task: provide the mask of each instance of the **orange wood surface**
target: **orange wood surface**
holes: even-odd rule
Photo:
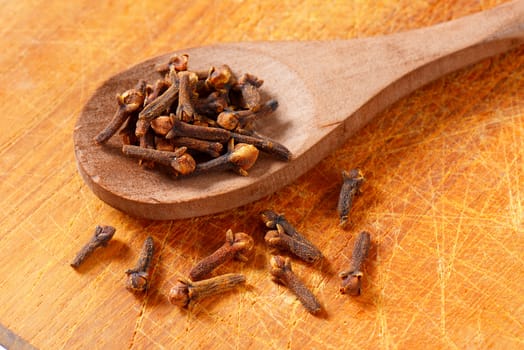
[[[236,1],[114,2],[8,1],[1,6],[0,98],[4,107],[0,120],[0,212],[0,325],[40,349],[271,348],[279,349],[428,348],[522,348],[524,344],[524,213],[524,46],[491,58],[431,83],[390,106],[332,155],[296,181],[262,200],[216,215],[173,221],[151,221],[133,218],[106,205],[90,192],[76,170],[72,134],[77,117],[94,90],[112,75],[152,56],[189,47],[224,42],[271,40],[315,40],[346,39],[396,32],[435,24],[496,6],[505,1],[332,1]],[[288,290],[271,282],[268,270],[270,251],[264,246],[264,228],[257,214],[268,207],[285,214],[291,222],[323,251],[326,259],[312,266],[293,260],[294,270],[319,299],[325,311],[321,317],[310,316]],[[167,294],[179,276],[185,276],[192,265],[222,245],[227,228],[252,234],[256,252],[246,263],[230,262],[216,273],[245,273],[248,285],[234,292],[200,302],[189,312],[169,304]],[[362,297],[340,295],[338,272],[348,267],[354,235],[363,229],[371,232],[373,244],[364,272]],[[134,266],[145,236],[152,235],[158,250],[153,262],[151,289],[143,297],[130,294],[124,287],[126,269]],[[352,227],[339,228],[336,207],[342,170],[359,166],[367,179],[352,211]],[[77,272],[68,265],[78,249],[88,240],[97,224],[111,224],[118,230],[110,244],[93,255]]]

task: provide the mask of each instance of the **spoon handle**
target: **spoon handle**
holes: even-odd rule
[[[346,129],[350,133],[368,121],[378,112],[409,93],[442,76],[488,57],[501,53],[524,43],[524,0],[504,4],[493,9],[429,27],[376,38],[364,39],[360,42],[339,42],[334,49],[337,54],[328,64],[335,67],[355,56],[355,52],[362,52],[359,59],[364,69],[339,67],[335,72],[325,69],[322,75],[324,79],[316,79],[324,82],[335,81],[340,82],[353,81],[356,73],[360,77],[358,86],[343,86],[329,89],[336,95],[332,97],[338,101],[348,100],[349,95],[359,108],[353,112],[355,105],[348,105],[344,114],[339,107],[325,105],[327,120],[323,120],[324,126],[345,121],[350,114],[355,114]],[[371,105],[367,103],[370,96],[377,96]],[[328,84],[323,84],[319,89],[328,89]],[[333,73],[328,77],[325,73]]]
[[[343,135],[335,135],[340,143],[366,123],[378,112],[397,100],[429,82],[458,69],[486,58],[508,50],[524,43],[524,0],[519,0],[500,5],[492,9],[433,26],[382,36],[350,40],[298,42],[257,43],[253,45],[253,49],[275,56],[274,52],[278,52],[278,57],[273,57],[292,67],[300,75],[304,77],[308,88],[322,112],[317,127],[322,128],[344,124]]]
[[[345,117],[343,113],[336,117],[323,122],[327,125],[345,121],[350,122],[345,131],[351,133],[369,120],[377,113],[404,96],[432,81],[449,73],[484,59],[509,50],[524,44],[524,0],[518,0],[481,12],[455,20],[415,30],[388,35],[381,38],[381,45],[375,42],[367,47],[365,38],[361,49],[366,51],[363,60],[367,70],[360,73],[362,85],[337,89],[338,93],[348,95],[348,90],[359,106],[356,111],[351,111],[355,106],[348,106]],[[338,48],[346,58],[354,54],[356,48],[349,45],[344,49]],[[344,81],[356,73],[352,69],[345,72],[343,77],[337,80]],[[349,114],[354,114],[351,122],[347,118]],[[377,96],[371,101],[367,100],[370,96]],[[370,37],[368,43],[374,39]],[[342,94],[337,97],[342,99]]]

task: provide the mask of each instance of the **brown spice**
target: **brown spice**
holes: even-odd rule
[[[113,226],[103,226],[97,225],[94,234],[91,238],[89,242],[79,251],[73,261],[70,265],[74,268],[79,267],[87,257],[93,253],[98,247],[105,247],[112,238],[116,230]]]
[[[219,157],[224,148],[222,144],[218,142],[207,141],[189,137],[176,137],[171,140],[171,142],[174,146],[181,147],[187,147],[188,149],[192,149],[202,153],[205,153],[209,155],[214,158]]]
[[[252,237],[242,232],[233,233],[232,229],[226,232],[226,242],[212,254],[201,260],[193,267],[189,273],[189,278],[193,281],[197,281],[206,277],[219,266],[234,258],[243,261],[247,261],[247,255],[253,249],[254,243]]]
[[[126,273],[128,277],[126,283],[126,288],[131,291],[136,292],[143,292],[148,288],[149,284],[149,268],[153,257],[154,249],[154,243],[152,237],[148,236],[144,242],[143,246],[140,253],[138,261],[135,268],[127,270]]]
[[[167,140],[178,136],[191,137],[210,141],[227,142],[231,137],[231,133],[228,131],[223,129],[211,127],[194,125],[182,121],[172,115],[171,117],[173,121],[173,128],[166,136]]]
[[[231,137],[235,139],[237,143],[238,142],[250,144],[267,153],[273,155],[278,158],[282,160],[289,161],[292,156],[291,152],[284,146],[276,142],[276,141],[261,137],[260,135],[255,136],[245,135],[237,133],[230,133]]]
[[[170,72],[171,85],[165,92],[150,103],[140,112],[136,126],[136,132],[137,137],[141,137],[146,133],[153,119],[161,115],[170,109],[171,105],[175,102],[178,97],[179,91],[179,87],[177,75],[174,71]]]
[[[240,274],[225,274],[216,277],[194,282],[190,280],[181,278],[175,286],[171,290],[168,296],[169,301],[173,304],[187,309],[192,303],[205,298],[227,292],[246,282],[245,276]]]
[[[123,125],[119,133],[121,137],[123,145],[124,144],[131,144],[133,145],[138,144],[139,140],[135,133],[136,125],[136,123],[138,119],[138,113],[133,113],[127,120]]]
[[[282,251],[287,251],[307,262],[312,263],[322,258],[322,255],[318,249],[308,242],[302,240],[298,240],[286,234],[284,230],[280,224],[276,224],[277,230],[271,230],[266,233],[265,238],[266,243],[269,247],[278,249]]]
[[[148,105],[149,104],[161,95],[171,86],[171,82],[169,80],[163,79],[158,79],[153,87],[149,85],[146,88],[146,97],[144,102],[144,106]]]
[[[213,159],[206,162],[197,164],[195,169],[195,173],[202,173],[214,170],[222,170],[231,169],[243,176],[248,176],[247,170],[251,168],[255,163],[259,153],[256,147],[252,145],[239,143],[241,144],[234,145],[234,140],[230,139],[228,146],[228,152],[221,156]]]
[[[323,256],[319,249],[312,243],[295,229],[293,225],[290,224],[284,216],[271,210],[265,210],[260,213],[262,220],[268,228],[276,229],[276,231],[269,231],[266,235],[266,243],[271,247],[286,250],[292,253],[304,261],[312,263],[322,258]]]
[[[242,107],[253,111],[257,111],[260,107],[260,103],[261,99],[258,89],[263,83],[263,80],[260,79],[252,74],[246,73],[239,79],[238,83],[233,88],[236,90],[241,92],[242,99],[241,104]]]
[[[339,273],[339,275],[342,279],[342,284],[339,291],[343,294],[347,294],[356,296],[361,294],[361,280],[363,276],[363,272],[361,270],[361,266],[368,254],[371,241],[369,232],[363,231],[356,237],[349,268]]]
[[[186,175],[190,174],[195,170],[196,164],[192,156],[186,152],[187,148],[186,147],[182,147],[172,152],[160,151],[153,149],[146,148],[130,145],[123,145],[122,151],[125,155],[161,164],[172,168],[177,174]]]
[[[157,71],[166,74],[151,86],[141,80],[134,89],[129,90],[118,97],[120,107],[112,121],[96,138],[97,142],[102,143],[106,141],[123,125],[121,132],[122,143],[126,145],[167,152],[175,151],[174,147],[188,147],[191,151],[192,160],[199,160],[198,172],[205,172],[209,170],[232,169],[241,175],[247,175],[247,170],[257,158],[259,150],[283,160],[291,160],[291,152],[283,145],[255,131],[255,122],[276,109],[278,105],[277,100],[262,101],[259,89],[264,82],[254,75],[246,73],[238,80],[229,66],[225,65],[211,68],[207,71],[188,71],[188,54],[177,55],[171,57],[167,63],[157,67]],[[141,152],[128,147],[123,153],[140,159],[138,163],[147,168],[152,168],[160,162],[146,159],[154,153],[146,151]],[[237,144],[232,152],[230,148],[225,152],[225,146],[234,139]],[[220,159],[216,161],[208,157]],[[240,157],[236,162],[235,157]],[[165,160],[164,156],[159,157]]]
[[[363,183],[365,179],[360,169],[356,168],[351,170],[350,172],[342,171],[343,180],[343,184],[340,191],[338,204],[337,209],[340,219],[340,226],[345,226],[349,219],[349,213],[352,207],[355,196],[360,193],[360,188]]]
[[[205,83],[209,88],[215,89],[221,91],[225,90],[229,90],[236,80],[233,73],[231,69],[228,65],[222,65],[217,68],[213,67],[209,70]]]
[[[176,115],[177,119],[186,122],[192,122],[195,114],[192,103],[192,99],[194,98],[196,86],[198,79],[197,75],[192,72],[184,71],[179,73],[178,72],[179,82],[179,98],[178,105],[176,111]]]
[[[196,100],[194,108],[200,114],[206,115],[211,117],[223,111],[229,106],[227,94],[218,91],[214,91],[204,98]]]
[[[156,71],[160,73],[165,73],[173,69],[176,71],[183,71],[187,70],[189,57],[187,54],[182,54],[180,55],[176,54],[171,57],[170,58],[167,63],[159,65],[156,67]]]
[[[133,113],[137,111],[141,108],[144,101],[145,95],[146,82],[140,79],[135,88],[128,90],[123,93],[116,96],[117,102],[119,106],[115,114],[110,122],[94,139],[99,145],[106,142],[111,138]]]
[[[151,121],[151,127],[157,135],[165,136],[173,127],[173,122],[171,117],[169,116],[160,116]]]
[[[320,304],[314,295],[294,273],[292,270],[290,259],[276,255],[271,258],[270,265],[270,272],[273,277],[273,281],[284,285],[294,293],[307,311],[313,314],[316,314],[321,311],[321,306]]]

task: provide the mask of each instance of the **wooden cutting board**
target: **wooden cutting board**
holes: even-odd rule
[[[108,3],[45,1],[27,3],[7,1],[0,11],[3,34],[0,38],[0,96],[4,110],[0,119],[1,228],[0,243],[0,345],[29,343],[40,349],[108,348],[292,348],[515,348],[524,347],[524,213],[524,50],[523,46],[440,79],[392,105],[336,152],[294,183],[258,202],[216,215],[170,222],[138,220],[108,206],[91,193],[76,171],[72,141],[74,122],[91,94],[107,78],[133,64],[162,53],[194,46],[231,41],[343,39],[390,33],[433,24],[490,8],[505,1],[435,1],[428,4],[403,0],[323,3],[312,1],[219,2],[197,0],[192,2]],[[293,260],[294,270],[319,299],[326,313],[320,317],[310,316],[288,290],[271,282],[267,271],[270,253],[263,241],[265,230],[257,214],[268,207],[285,214],[291,222],[321,249],[327,259],[313,266]],[[221,297],[203,301],[187,312],[170,304],[166,296],[173,285],[194,263],[221,246],[228,228],[253,235],[256,251],[247,263],[231,262],[216,271],[245,273],[249,286]],[[372,233],[373,245],[364,272],[362,297],[340,295],[337,273],[347,267],[355,234],[363,229]],[[153,262],[151,290],[144,296],[131,295],[124,287],[126,269],[133,267],[146,235],[152,235],[158,250]],[[352,211],[352,226],[341,230],[335,210],[343,170],[359,166],[367,179]],[[118,231],[108,247],[95,253],[77,272],[68,265],[76,252],[90,236],[97,224],[112,224]]]

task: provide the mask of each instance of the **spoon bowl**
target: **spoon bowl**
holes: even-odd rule
[[[224,44],[176,51],[189,54],[189,70],[206,70],[211,66],[228,64],[238,77],[243,73],[252,73],[264,80],[261,92],[264,99],[275,98],[279,103],[279,109],[257,124],[257,131],[285,145],[294,154],[290,162],[283,162],[263,154],[245,178],[231,172],[217,172],[195,176],[173,178],[157,171],[141,168],[134,159],[125,157],[121,152],[122,144],[119,137],[113,137],[104,145],[96,145],[92,139],[108,123],[117,107],[114,96],[134,86],[140,78],[152,83],[160,77],[155,71],[155,65],[167,62],[173,53],[166,54],[138,64],[112,77],[99,87],[80,113],[74,132],[75,153],[79,171],[84,180],[97,196],[112,206],[134,216],[161,220],[193,217],[225,211],[261,198],[272,193],[302,175],[339,146],[383,109],[400,98],[431,81],[454,70],[522,44],[524,40],[524,0],[504,4],[491,10],[434,26],[391,35],[342,41],[292,42],[267,42]]]

